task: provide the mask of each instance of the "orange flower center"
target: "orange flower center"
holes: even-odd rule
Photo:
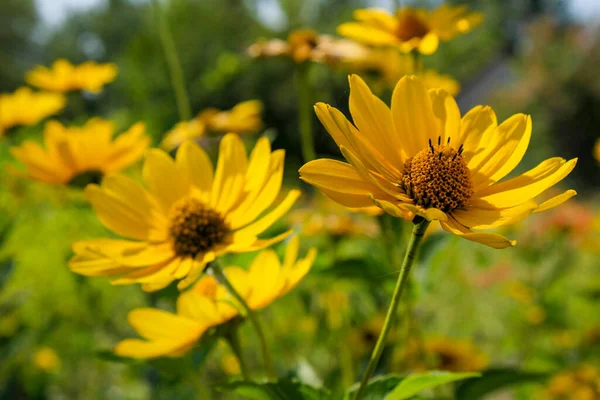
[[[430,139],[429,147],[419,152],[413,157],[408,159],[404,166],[402,182],[399,186],[413,199],[416,204],[426,208],[436,208],[445,212],[449,212],[464,206],[474,193],[470,176],[470,172],[465,161],[462,156],[462,145],[456,150],[446,144],[442,145],[438,137],[438,146],[433,146]]]
[[[221,214],[207,207],[201,202],[194,198],[185,198],[175,203],[171,210],[170,215],[171,224],[169,231],[173,240],[173,244],[176,254],[182,257],[189,256],[195,257],[196,255],[212,249],[216,246],[225,242],[229,228]]]
[[[398,16],[398,26],[395,33],[398,38],[403,41],[408,41],[413,38],[421,38],[425,36],[429,31],[429,29],[423,20],[417,16],[412,13],[405,12]]]

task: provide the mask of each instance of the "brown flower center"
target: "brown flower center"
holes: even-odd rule
[[[201,202],[194,198],[184,198],[173,205],[170,215],[171,224],[169,231],[173,240],[173,244],[176,254],[183,257],[188,256],[194,257],[198,254],[203,253],[214,248],[215,246],[225,242],[229,228],[221,214],[207,207]]]
[[[407,160],[404,166],[401,186],[417,205],[427,208],[437,208],[445,212],[449,212],[463,207],[474,193],[470,176],[470,172],[465,161],[462,156],[462,144],[457,151],[447,144],[441,145],[438,137],[438,146],[433,146],[430,139],[428,148],[420,151],[413,157]]]
[[[421,38],[425,36],[429,31],[429,29],[423,20],[417,16],[412,13],[408,12],[403,12],[398,18],[398,26],[395,33],[398,38],[403,41],[407,41],[413,38]]]

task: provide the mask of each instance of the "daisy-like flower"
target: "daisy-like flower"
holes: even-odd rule
[[[185,354],[202,336],[210,328],[224,323],[239,315],[240,306],[224,286],[218,283],[212,275],[205,275],[188,291],[181,294],[177,300],[177,314],[150,308],[133,310],[128,317],[130,323],[145,340],[137,339],[127,339],[116,345],[115,351],[118,355],[136,358],[150,358],[162,356],[176,357]],[[248,270],[233,266],[224,268],[225,275],[252,310],[258,310],[266,307],[293,289],[309,271],[316,257],[316,249],[310,249],[305,258],[298,259],[299,241],[296,235],[288,244],[282,264],[273,250],[264,250],[253,260]]]
[[[341,61],[364,57],[369,51],[366,47],[353,41],[335,38],[327,35],[320,35],[310,29],[299,29],[290,33],[286,41],[279,39],[266,40],[262,39],[252,45],[248,49],[248,54],[252,57],[290,57],[295,63],[303,63],[307,61],[313,61],[336,65]]]
[[[419,79],[413,76],[404,77],[398,82],[392,95],[391,110],[372,93],[360,77],[352,75],[350,79],[350,110],[354,123],[349,122],[339,110],[322,103],[316,105],[317,116],[338,145],[349,164],[329,159],[314,160],[304,165],[300,170],[301,179],[315,186],[335,201],[349,208],[370,207],[375,204],[391,215],[411,220],[417,216],[431,220],[439,220],[443,229],[466,239],[482,243],[495,248],[503,248],[517,244],[500,235],[474,231],[504,226],[521,220],[532,213],[547,210],[564,202],[576,194],[575,190],[569,190],[540,204],[533,199],[567,176],[575,166],[577,159],[551,158],[519,176],[503,180],[519,164],[529,144],[532,128],[531,117],[519,113],[498,125],[495,113],[490,107],[477,106],[462,117],[454,98],[442,89],[427,89]]]
[[[78,65],[73,65],[68,60],[60,59],[53,63],[52,68],[48,68],[44,66],[38,66],[27,73],[25,79],[30,85],[50,91],[59,92],[66,92],[78,90],[85,90],[93,93],[100,92],[105,85],[115,80],[118,72],[117,66],[113,63],[99,64],[93,61],[88,61]]]
[[[284,150],[272,151],[267,138],[260,138],[249,158],[238,135],[228,134],[221,141],[219,158],[215,172],[207,154],[190,140],[181,145],[174,160],[161,150],[153,149],[147,153],[143,168],[143,177],[148,189],[123,175],[106,176],[101,185],[88,185],[85,191],[99,219],[108,229],[131,240],[104,239],[88,240],[75,243],[73,247],[75,254],[69,265],[74,272],[89,276],[113,276],[112,284],[142,283],[145,290],[152,291],[164,287],[174,280],[185,278],[178,287],[184,288],[204,271],[206,264],[223,254],[256,251],[289,237],[291,230],[270,239],[258,239],[260,235],[290,209],[301,193],[297,190],[291,190],[280,204],[266,215],[261,216],[275,201],[281,188],[284,164]]]
[[[424,349],[430,362],[428,366],[431,369],[458,372],[480,371],[486,368],[489,362],[489,358],[485,354],[480,351],[474,343],[468,340],[458,340],[442,337],[427,339],[424,344]]]
[[[257,132],[264,126],[261,118],[262,110],[262,103],[257,100],[249,100],[238,104],[230,110],[224,111],[214,108],[209,108],[202,111],[192,120],[178,123],[174,128],[167,132],[160,146],[166,150],[172,150],[188,139],[197,139],[209,135],[216,135],[229,133],[248,134]]]
[[[362,43],[375,46],[395,46],[405,53],[416,50],[423,54],[432,54],[437,50],[440,41],[448,41],[460,34],[467,33],[482,22],[483,18],[482,14],[469,12],[467,7],[443,5],[432,11],[426,9],[404,8],[398,9],[395,15],[391,15],[387,11],[379,9],[359,9],[354,12],[354,17],[358,22],[344,23],[337,28],[339,34]]]
[[[148,146],[150,141],[145,132],[145,125],[141,123],[134,124],[130,129],[113,139],[115,129],[114,122],[92,117],[83,127],[66,127],[56,121],[50,121],[45,125],[44,134],[44,144],[45,148],[36,142],[26,141],[20,146],[11,148],[11,153],[27,167],[29,178],[53,184],[69,184],[78,185],[91,182],[99,182],[104,174],[117,172],[134,163],[140,159]]]
[[[8,129],[14,126],[21,125],[29,126],[34,125],[44,119],[61,111],[66,106],[66,100],[63,94],[40,92],[34,92],[30,89],[26,87],[21,87],[11,94],[0,94],[0,136]]]

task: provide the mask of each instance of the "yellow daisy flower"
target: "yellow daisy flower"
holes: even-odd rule
[[[26,74],[26,80],[30,85],[50,91],[61,92],[66,92],[76,90],[84,90],[92,92],[100,92],[105,85],[115,80],[118,70],[117,66],[113,63],[99,64],[93,61],[88,61],[76,66],[64,59],[58,59],[53,64],[51,69],[44,66],[38,66]]]
[[[178,357],[186,353],[201,337],[209,328],[226,322],[239,315],[239,307],[236,301],[222,285],[211,275],[204,275],[190,290],[181,294],[177,300],[177,314],[151,308],[137,309],[129,313],[128,321],[145,340],[137,339],[126,339],[116,345],[115,351],[118,355],[136,358],[150,358],[162,356]],[[293,289],[309,271],[316,257],[316,249],[310,249],[305,258],[298,259],[299,240],[295,235],[288,244],[282,264],[273,250],[264,250],[253,260],[248,270],[233,266],[224,268],[226,276],[251,309],[256,310],[264,308]]]
[[[407,53],[413,50],[417,50],[423,54],[433,54],[437,49],[440,41],[448,41],[460,34],[467,33],[483,21],[483,16],[479,13],[469,13],[467,7],[461,6],[456,7],[447,5],[443,5],[432,11],[426,9],[404,8],[398,9],[395,15],[391,15],[387,11],[379,9],[359,9],[354,12],[354,17],[358,22],[344,23],[337,28],[339,34],[362,43],[375,46],[396,46],[402,51]]]
[[[66,106],[66,99],[62,94],[41,92],[34,92],[29,88],[25,87],[21,87],[11,94],[0,94],[0,135],[13,126],[22,125],[30,126],[36,124],[42,120],[61,111]]]
[[[160,146],[166,150],[172,150],[188,139],[197,139],[210,134],[223,134],[230,133],[245,134],[254,133],[258,131],[264,126],[261,118],[262,110],[262,103],[257,100],[249,100],[238,104],[230,110],[226,111],[222,111],[215,108],[209,108],[202,111],[192,120],[180,122],[171,130],[167,132]]]
[[[426,354],[429,359],[429,368],[442,370],[446,371],[461,372],[480,371],[486,368],[489,362],[488,357],[477,349],[473,342],[466,340],[454,340],[449,338],[440,337],[427,339],[424,344],[424,349]]]
[[[301,179],[319,188],[323,193],[344,206],[354,208],[367,208],[375,204],[391,215],[411,220],[418,216],[431,220],[439,220],[443,229],[466,239],[482,243],[495,248],[503,248],[517,244],[500,235],[473,231],[498,227],[517,222],[534,212],[540,212],[561,204],[576,194],[575,190],[569,190],[540,204],[533,199],[566,177],[574,169],[577,159],[566,161],[561,158],[551,158],[519,176],[499,182],[519,164],[527,149],[531,134],[531,117],[518,113],[499,125],[491,107],[476,106],[462,117],[454,98],[442,89],[426,89],[422,82],[414,76],[404,77],[398,82],[392,95],[391,110],[372,93],[360,77],[352,75],[350,79],[350,110],[355,124],[349,122],[339,110],[322,103],[316,105],[317,116],[333,138],[350,164],[328,159],[313,160],[300,168]]]
[[[74,272],[89,276],[118,276],[111,283],[116,284],[142,283],[145,290],[152,291],[164,287],[174,280],[185,278],[180,284],[181,289],[195,280],[203,271],[206,265],[222,254],[248,252],[265,248],[289,236],[289,231],[270,239],[258,239],[260,235],[290,209],[301,193],[297,190],[291,190],[280,204],[264,216],[258,217],[273,204],[281,188],[284,163],[284,150],[272,151],[268,139],[260,138],[248,159],[244,147],[238,135],[228,134],[221,141],[219,158],[213,178],[213,167],[207,153],[189,140],[179,147],[175,161],[161,150],[153,149],[147,153],[143,169],[143,177],[148,186],[148,190],[129,178],[119,175],[107,176],[101,185],[88,185],[85,191],[101,222],[109,229],[120,235],[134,240],[100,239],[83,241],[73,244],[75,255],[69,265]]]
[[[115,127],[113,122],[97,118],[92,118],[83,127],[66,127],[56,121],[50,121],[45,125],[44,134],[44,140],[45,150],[38,142],[26,141],[20,146],[11,148],[11,153],[27,167],[29,178],[55,184],[71,184],[76,185],[92,181],[98,182],[103,175],[119,171],[139,160],[148,146],[150,140],[145,134],[145,125],[141,123],[134,124],[130,129],[113,139]]]

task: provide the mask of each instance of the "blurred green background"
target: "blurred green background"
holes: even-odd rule
[[[491,104],[501,120],[519,111],[532,114],[534,130],[530,149],[517,173],[551,156],[580,159],[566,183],[580,193],[573,205],[534,218],[506,233],[519,240],[519,248],[498,252],[437,233],[428,238],[409,296],[419,305],[406,313],[423,335],[465,338],[476,343],[494,367],[550,374],[583,363],[597,364],[600,356],[600,286],[598,254],[598,196],[600,170],[592,150],[600,131],[600,34],[596,28],[600,18],[597,1],[521,0],[451,1],[484,12],[486,22],[474,31],[443,45],[435,55],[424,60],[426,66],[454,76],[463,85],[458,101],[463,113],[476,104]],[[0,143],[0,399],[230,399],[208,387],[236,374],[226,349],[208,340],[182,360],[158,360],[146,363],[121,361],[109,355],[112,344],[134,333],[126,322],[127,311],[148,304],[171,309],[174,292],[147,296],[137,287],[111,287],[105,280],[82,278],[71,273],[66,266],[72,241],[106,234],[79,192],[26,181],[7,172],[10,145],[40,134],[41,126],[23,129]],[[152,3],[142,0],[1,0],[0,5],[0,92],[11,92],[24,83],[24,73],[39,64],[48,65],[59,57],[78,63],[89,59],[118,64],[119,78],[98,95],[84,94],[75,122],[81,123],[91,116],[104,116],[124,128],[137,121],[145,121],[155,144],[179,119]],[[287,149],[286,185],[300,186],[296,172],[301,163],[297,130],[297,102],[292,61],[284,59],[252,60],[244,54],[246,47],[261,37],[285,38],[292,29],[307,27],[332,35],[339,23],[351,20],[353,9],[369,6],[394,7],[394,1],[322,0],[171,0],[160,2],[179,54],[193,114],[209,106],[227,109],[244,100],[259,99],[264,103],[264,123],[274,137],[274,147]],[[337,235],[326,230],[306,237],[302,245],[319,247],[318,263],[300,288],[261,314],[270,330],[270,341],[280,370],[339,392],[363,370],[373,341],[372,325],[387,304],[395,270],[385,263],[385,242],[381,236]],[[347,72],[316,64],[311,72],[313,100],[331,104],[347,114]],[[404,353],[410,329],[402,326],[395,337],[400,345],[385,352],[386,370],[400,373],[411,368]],[[319,154],[341,157],[332,140],[314,117],[315,143]],[[508,399],[535,399],[544,380],[504,392]],[[245,328],[245,346],[252,366],[261,366],[252,330]],[[439,1],[405,1],[406,5],[435,6]]]

